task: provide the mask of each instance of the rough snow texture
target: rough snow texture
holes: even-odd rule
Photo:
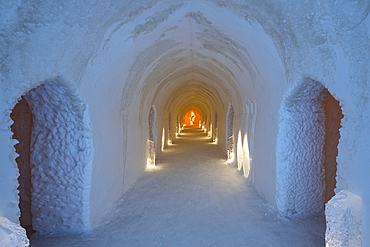
[[[11,117],[14,122],[11,128],[13,135],[13,139],[20,141],[15,146],[16,151],[19,155],[16,159],[19,171],[19,178],[18,176],[19,188],[18,186],[20,202],[19,200],[19,206],[21,214],[20,221],[21,226],[28,230],[32,230],[31,200],[31,181],[30,158],[30,146],[32,126],[32,114],[30,109],[26,100],[22,96],[22,98],[16,105],[11,113]]]
[[[333,1],[312,0],[308,1],[284,0],[232,0],[165,1],[161,0],[53,1],[32,0],[28,1],[2,1],[0,11],[0,68],[0,151],[1,157],[0,186],[1,190],[0,213],[15,222],[19,216],[17,189],[17,168],[10,127],[12,123],[9,115],[19,97],[48,78],[60,76],[78,92],[90,109],[90,116],[93,124],[95,153],[91,195],[91,222],[96,222],[112,201],[119,199],[144,172],[147,160],[147,131],[146,127],[147,115],[141,118],[139,114],[148,113],[154,103],[157,107],[157,126],[160,138],[162,129],[167,125],[165,120],[167,112],[178,114],[185,105],[191,103],[204,103],[201,112],[205,114],[218,112],[219,120],[218,128],[219,146],[226,151],[225,122],[227,104],[231,101],[235,111],[234,132],[241,130],[245,133],[238,119],[244,112],[241,107],[247,102],[257,103],[258,110],[253,154],[251,145],[251,155],[255,164],[251,174],[255,176],[255,184],[268,201],[275,205],[276,185],[276,144],[278,129],[278,114],[284,94],[304,76],[320,81],[342,104],[345,117],[342,122],[341,139],[339,143],[337,189],[351,188],[363,198],[364,208],[370,206],[370,195],[368,188],[370,132],[370,83],[370,2],[349,0]],[[370,210],[364,210],[363,216],[364,244],[370,247]]]
[[[0,246],[3,247],[25,247],[29,246],[29,241],[26,234],[26,230],[19,225],[12,222],[6,218],[0,216]]]
[[[157,158],[157,168],[149,170],[145,173],[125,196],[120,199],[109,209],[96,226],[87,233],[65,237],[56,235],[43,237],[36,234],[31,237],[32,247],[189,247],[317,247],[324,246],[325,220],[323,216],[304,219],[298,221],[279,216],[272,207],[240,173],[233,167],[225,165],[224,152],[217,146],[211,143],[211,139],[199,128],[185,128],[180,137],[176,139],[176,145],[172,145],[166,148],[164,153]]]
[[[277,143],[276,192],[276,200],[278,209],[284,214],[291,215],[306,215],[318,212],[323,211],[325,191],[325,185],[324,156],[323,152],[325,136],[325,115],[323,102],[324,102],[327,91],[320,83],[307,79],[303,83],[297,86],[284,101],[281,108],[280,113],[279,133]]]
[[[228,138],[232,136],[233,136],[233,127],[234,111],[233,107],[230,103],[229,105],[227,114],[226,123],[226,135],[227,133],[226,137]]]
[[[230,103],[229,105],[229,109],[227,111],[226,124],[226,128],[227,148],[227,158],[230,164],[231,163],[233,165],[235,164],[234,153],[235,153],[234,146],[234,134],[233,130],[234,118],[234,109],[232,105]]]
[[[234,163],[234,144],[233,129],[234,111],[233,106],[230,104],[229,103],[228,110],[226,120],[226,128],[227,146],[227,150],[228,160]]]
[[[25,97],[33,114],[33,123],[31,139],[31,152],[30,159],[32,187],[31,191],[32,205],[31,209],[33,229],[39,232],[60,232],[81,231],[89,228],[89,191],[91,166],[90,162],[92,154],[91,135],[87,125],[88,119],[84,115],[84,111],[78,98],[56,80],[44,84],[30,91]]]
[[[156,140],[156,135],[154,133],[154,127],[156,119],[156,110],[154,105],[153,105],[150,110],[148,118],[149,130],[149,140],[155,142]]]
[[[230,163],[233,163],[234,159],[234,137],[232,136],[227,139],[227,158]]]
[[[361,237],[362,231],[362,198],[346,190],[342,190],[333,197],[326,205],[326,210],[325,210],[327,225],[326,230],[326,234],[325,239],[327,247],[361,247],[362,241]]]
[[[214,113],[213,129],[209,131],[213,131],[211,132],[213,137],[212,139],[214,143],[217,140],[218,136],[218,129],[217,131],[218,123],[218,119],[217,112]]]
[[[155,165],[155,143],[153,141],[149,140],[148,145],[148,164],[146,164],[150,167],[154,167]]]

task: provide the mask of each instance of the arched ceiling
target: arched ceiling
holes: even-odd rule
[[[238,108],[243,106],[243,96],[249,91],[253,92],[256,79],[260,72],[248,47],[248,43],[257,44],[259,39],[244,40],[244,43],[238,41],[238,33],[228,32],[227,25],[222,26],[218,23],[213,23],[218,14],[210,11],[206,8],[201,11],[192,11],[191,5],[186,5],[175,14],[153,28],[156,32],[148,32],[146,40],[152,39],[153,42],[137,42],[135,46],[142,46],[131,65],[130,72],[125,85],[123,98],[126,102],[123,107],[128,106],[133,99],[136,89],[140,94],[140,114],[144,108],[156,104],[156,109],[164,114],[174,111],[178,114],[184,114],[184,109],[190,106],[199,108],[205,115],[215,110],[224,111],[230,102]],[[134,30],[139,30],[143,24],[137,24]]]

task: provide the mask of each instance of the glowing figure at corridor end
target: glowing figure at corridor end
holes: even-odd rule
[[[195,119],[196,116],[192,110],[190,118],[190,125],[193,125],[193,123]]]

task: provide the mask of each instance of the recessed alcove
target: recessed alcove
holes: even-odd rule
[[[292,91],[286,96],[280,110],[279,134],[277,144],[277,194],[276,196],[278,208],[284,215],[291,215],[306,216],[324,211],[324,204],[335,194],[337,163],[336,158],[338,154],[338,150],[340,122],[343,117],[339,103],[328,91],[321,83],[310,79],[305,79],[302,83],[294,87]]]
[[[85,111],[78,97],[69,91],[69,89],[57,80],[48,81],[26,93],[16,105],[11,114],[14,124],[12,125],[13,137],[19,142],[15,147],[19,156],[16,160],[20,174],[18,178],[19,184],[18,188],[20,199],[19,205],[21,214],[20,219],[21,224],[30,235],[35,231],[40,233],[53,232],[81,232],[89,228],[89,192],[91,168],[92,150],[91,136]]]
[[[19,172],[18,182],[19,184],[18,188],[19,194],[20,222],[21,226],[26,229],[28,236],[32,235],[33,231],[32,225],[31,202],[31,177],[30,158],[31,136],[33,117],[32,113],[26,100],[22,97],[15,106],[10,116],[14,122],[11,128],[13,135],[13,139],[16,139],[19,143],[15,145],[15,149],[19,156],[15,159],[18,166]]]

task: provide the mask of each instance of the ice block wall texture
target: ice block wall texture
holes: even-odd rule
[[[0,246],[3,247],[25,247],[29,246],[29,241],[26,234],[26,230],[19,225],[14,223],[6,218],[0,216]]]
[[[57,81],[52,81],[44,84],[32,90],[25,96],[33,115],[33,124],[31,138],[31,152],[30,159],[32,188],[31,192],[32,204],[31,209],[33,226],[34,230],[41,232],[70,232],[86,230],[89,226],[89,202],[92,154],[92,136],[89,128],[87,112],[76,95],[72,93]]]
[[[279,130],[277,142],[276,193],[276,200],[279,211],[287,215],[299,215],[303,216],[318,212],[323,211],[324,207],[325,184],[324,157],[323,150],[325,138],[325,115],[323,103],[327,95],[327,91],[320,83],[307,79],[301,84],[294,88],[288,97],[283,102],[279,115]]]
[[[154,104],[151,108],[148,118],[149,130],[149,140],[154,142],[156,138],[153,132],[154,127],[156,118],[156,111],[154,106]]]
[[[362,233],[362,198],[346,190],[342,190],[333,197],[326,205],[325,211],[327,224],[325,238],[326,243],[326,247],[361,247],[362,243],[361,235]]]
[[[149,140],[148,153],[148,164],[150,167],[154,167],[155,165],[155,143],[153,141]]]

